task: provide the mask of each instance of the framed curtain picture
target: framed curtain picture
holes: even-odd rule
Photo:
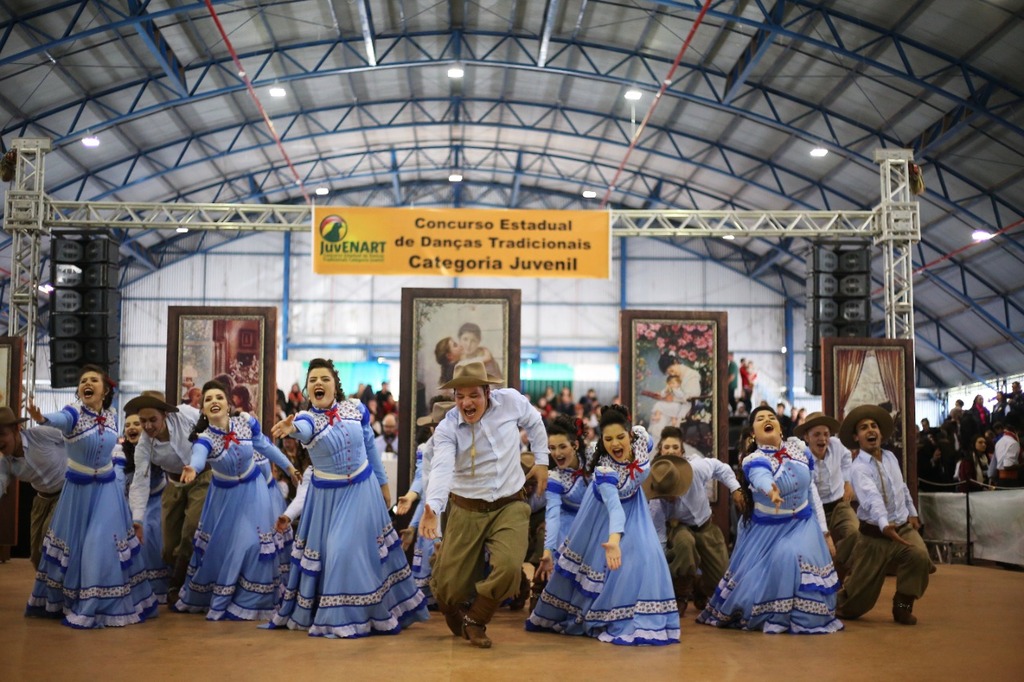
[[[406,490],[414,474],[416,419],[431,414],[431,398],[442,396],[450,400],[451,391],[441,391],[438,387],[451,379],[456,366],[471,361],[483,361],[488,373],[503,380],[503,386],[518,388],[520,361],[520,321],[521,291],[506,289],[462,289],[404,288],[402,292],[401,327],[402,332],[399,415],[400,425],[398,490]]]
[[[201,386],[214,378],[226,386],[232,411],[245,411],[258,418],[268,433],[275,420],[276,368],[276,307],[204,307],[170,306],[168,310],[168,350],[165,394],[169,403],[189,403],[199,408]]]
[[[0,406],[9,407],[17,417],[22,415],[21,400],[23,351],[23,339],[19,337],[0,337]],[[7,491],[0,500],[0,562],[9,559],[10,547],[18,544],[17,528],[18,524],[19,488],[18,481],[12,477],[7,482]]]
[[[677,427],[682,431],[684,449],[688,455],[696,454],[728,461],[728,437],[727,314],[723,312],[703,312],[646,310],[625,310],[620,313],[621,395],[633,418],[633,423],[645,426],[657,445],[664,427]],[[712,481],[707,492],[714,506],[716,523],[728,525],[727,496],[719,496],[716,483]]]
[[[913,341],[908,339],[844,338],[824,338],[822,342],[822,366],[823,406],[826,413],[832,415],[841,422],[849,411],[863,404],[880,405],[893,416],[894,426],[892,437],[885,447],[893,452],[901,463],[905,481],[916,499],[917,489],[916,432],[913,364]]]

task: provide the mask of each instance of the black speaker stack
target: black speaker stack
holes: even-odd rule
[[[50,334],[50,363],[51,385],[55,388],[76,387],[79,369],[86,364],[98,365],[115,381],[119,380],[120,332],[119,255],[117,242],[107,237],[55,236],[51,241],[51,281],[49,330]]]
[[[812,246],[812,252],[808,263],[807,282],[806,337],[805,390],[812,395],[821,395],[821,339],[832,337],[868,337],[870,333],[870,264],[870,246],[866,244],[860,247],[816,245]]]

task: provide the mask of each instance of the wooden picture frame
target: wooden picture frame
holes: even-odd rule
[[[729,462],[728,443],[728,385],[727,312],[701,311],[625,310],[620,313],[620,394],[634,421],[648,429],[657,447],[662,427],[676,425],[683,431],[686,452]],[[716,522],[728,537],[728,495],[718,495],[718,482],[711,481],[708,492]]]
[[[20,416],[23,410],[21,406],[24,341],[21,337],[8,337],[0,337],[0,402],[0,406],[10,407],[16,416]],[[12,477],[8,482],[7,492],[0,500],[0,562],[10,559],[10,547],[18,544],[19,481]]]
[[[468,289],[402,288],[401,322],[402,340],[400,362],[400,370],[398,491],[403,492],[408,489],[415,471],[415,446],[416,418],[431,414],[430,400],[435,395],[450,395],[450,391],[439,391],[437,387],[449,380],[456,364],[467,359],[459,355],[466,352],[458,338],[464,333],[477,338],[474,359],[487,359],[488,371],[500,373],[504,386],[518,388],[520,367],[520,329],[521,291],[510,289]],[[448,340],[449,353],[442,359],[442,344]],[[475,325],[478,333],[474,334],[471,325]]]
[[[887,408],[894,418],[894,432],[884,448],[891,450],[901,463],[904,478],[915,500],[917,495],[917,477],[914,360],[913,340],[907,339],[854,338],[823,338],[822,343],[822,396],[825,413],[834,416],[841,423],[848,411],[862,404],[877,404]]]
[[[233,409],[241,409],[255,416],[267,434],[275,421],[276,385],[276,347],[277,309],[273,307],[213,307],[169,306],[168,311],[168,343],[165,397],[169,403],[177,404],[189,401],[189,391],[219,377],[227,386],[229,403]]]

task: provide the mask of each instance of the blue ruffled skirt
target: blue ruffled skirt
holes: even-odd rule
[[[604,544],[608,539],[609,520],[606,508],[591,486],[587,491],[565,540],[558,551],[555,569],[526,624],[526,630],[590,636],[605,642],[623,645],[665,645],[679,642],[680,622],[670,574],[643,493],[638,491],[632,497],[621,500],[625,518],[624,532],[620,541],[622,564],[617,571],[607,571]]]
[[[37,568],[36,579],[26,610],[26,616],[63,618],[63,624],[77,628],[94,628],[134,624],[156,615],[157,600],[147,579],[140,553],[141,546],[135,535],[123,485],[118,483],[113,470],[94,477],[68,470],[65,485],[43,543],[43,556]]]
[[[369,466],[352,479],[344,482],[317,478],[314,472],[292,552],[292,567],[283,601],[268,627],[308,630],[309,635],[336,638],[353,638],[376,634],[394,634],[415,622],[429,619],[426,599],[415,583],[398,535],[392,526],[380,489]]]
[[[747,524],[741,522],[739,536],[728,569],[705,608],[697,618],[697,622],[713,626],[763,631],[767,633],[823,634],[843,630],[843,623],[835,617],[836,598],[839,582],[817,521],[812,514],[801,518],[766,522],[755,519]]]
[[[144,524],[144,541],[141,554],[145,575],[159,603],[166,604],[170,573],[170,567],[163,563],[162,552],[162,498],[163,486],[160,489],[150,493],[145,513]]]
[[[436,600],[433,596],[429,584],[432,573],[431,560],[435,551],[435,541],[427,539],[417,533],[414,549],[412,565],[412,575],[416,585],[424,595],[428,606],[436,606]]]
[[[279,574],[278,551],[274,529],[276,518],[265,480],[256,466],[250,474],[239,481],[213,477],[193,541],[194,551],[188,567],[188,577],[173,608],[177,611],[197,613],[205,612],[208,620],[265,620],[272,616],[278,603]]]

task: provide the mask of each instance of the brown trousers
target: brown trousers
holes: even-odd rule
[[[860,534],[852,558],[852,570],[837,598],[837,610],[843,618],[856,618],[870,611],[878,600],[889,564],[893,563],[896,570],[896,592],[915,598],[920,598],[927,588],[931,563],[925,544],[919,534],[908,522],[897,528],[900,536],[913,546],[908,547],[885,538],[879,538]]]
[[[212,476],[212,470],[208,469],[195,477],[191,483],[180,487],[169,482],[163,492],[161,502],[163,546],[162,561],[173,568],[170,587],[179,588],[184,584],[185,572],[193,550],[193,538],[198,525]]]
[[[706,524],[698,530],[694,530],[684,524],[668,529],[668,543],[666,547],[666,555],[672,577],[678,579],[694,576],[699,566],[701,573],[700,579],[697,585],[702,594],[707,597],[711,596],[728,567],[729,558],[725,539],[717,525],[712,522]],[[683,598],[688,595],[676,595]]]
[[[835,563],[849,569],[851,561],[859,536],[859,521],[851,505],[847,502],[840,500],[836,504],[831,513],[826,518],[827,526],[836,548],[836,558]]]
[[[30,521],[30,556],[33,566],[38,568],[40,562],[42,558],[42,549],[45,536],[50,526],[53,515],[58,503],[60,495],[44,496],[37,493],[32,502]]]
[[[473,600],[477,595],[499,602],[516,595],[520,585],[523,561],[527,550],[530,515],[530,506],[524,502],[512,502],[493,512],[473,512],[450,504],[444,538],[434,557],[430,586],[442,612],[448,613]],[[483,556],[485,548],[489,553],[490,572],[486,574]]]

